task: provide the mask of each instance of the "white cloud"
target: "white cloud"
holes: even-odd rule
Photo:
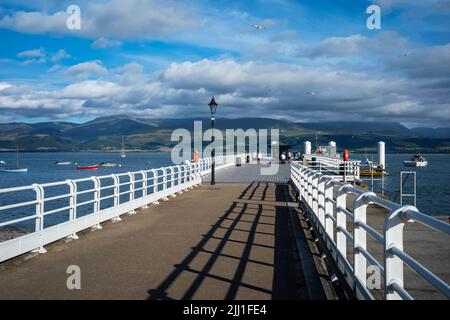
[[[3,17],[0,21],[0,27],[24,33],[40,34],[76,35],[81,37],[94,39],[102,37],[113,37],[126,39],[131,38],[158,38],[195,27],[196,23],[195,14],[189,6],[174,0],[110,0],[96,3],[88,2],[81,9],[81,30],[70,30],[66,27],[67,13],[62,11],[51,14],[41,12],[30,12],[20,11]]]
[[[121,44],[121,42],[104,38],[105,37],[100,37],[91,44],[91,48],[96,49],[102,49],[107,48],[120,46]]]
[[[67,74],[72,77],[81,78],[90,77],[88,76],[95,75],[103,75],[108,73],[107,69],[103,67],[101,61],[87,61],[89,62],[85,62],[77,64],[72,66],[67,69]]]
[[[450,121],[449,104],[444,102],[449,100],[449,93],[446,87],[436,85],[433,81],[421,78],[407,79],[400,77],[385,78],[381,75],[361,72],[346,72],[330,67],[308,67],[283,63],[239,62],[231,59],[217,60],[204,60],[196,62],[173,63],[165,69],[151,74],[145,74],[141,65],[132,63],[109,71],[104,80],[80,80],[60,89],[38,90],[33,86],[26,87],[0,83],[0,110],[5,113],[9,110],[17,114],[43,116],[49,110],[51,117],[102,114],[104,107],[111,114],[127,114],[139,116],[179,117],[206,115],[206,104],[212,95],[216,96],[222,117],[253,116],[282,117],[301,121],[313,120],[323,116],[331,120],[364,120],[383,119],[416,122],[444,123]],[[77,67],[82,73],[103,67],[97,62],[88,62]],[[307,96],[305,91],[318,91],[319,95]]]
[[[345,37],[333,37],[327,38],[317,44],[304,47],[300,50],[299,55],[314,58],[323,56],[328,57],[336,57],[359,54],[364,52],[387,53],[398,50],[404,50],[408,45],[408,40],[393,32],[380,32],[374,37],[370,38],[359,34],[355,34]]]
[[[110,82],[106,81],[92,80],[86,80],[68,86],[63,89],[57,91],[53,94],[56,98],[71,99],[96,99],[115,96],[120,90],[120,88],[117,84]]]
[[[71,58],[71,55],[67,53],[65,49],[61,49],[51,56],[50,60],[55,63],[61,61],[59,60]]]
[[[36,49],[28,50],[17,53],[16,57],[17,56],[19,58],[41,58],[46,56],[45,50],[43,48],[40,48]]]

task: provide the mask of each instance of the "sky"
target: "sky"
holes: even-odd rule
[[[407,126],[450,127],[450,0],[306,0],[302,1],[276,0],[178,0],[69,0],[0,0],[0,122],[85,121],[101,116],[122,115],[151,118],[168,118],[205,117],[209,115],[208,103],[213,95],[219,104],[217,117],[268,117],[299,122],[342,121],[397,121]],[[366,22],[370,15],[365,12],[372,4],[381,8],[381,29],[369,29]],[[71,4],[80,7],[81,29],[69,29],[66,23],[69,16],[67,9]]]

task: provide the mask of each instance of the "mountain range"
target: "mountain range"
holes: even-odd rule
[[[125,116],[110,116],[98,118],[84,123],[58,122],[24,123],[6,123],[0,124],[0,151],[10,151],[15,150],[17,141],[23,151],[118,151],[121,146],[121,137],[125,136],[127,150],[160,151],[168,150],[177,143],[170,141],[171,133],[178,128],[184,128],[192,132],[194,120],[202,121],[204,131],[210,127],[209,119],[194,118],[186,119],[150,119]],[[433,129],[429,128],[418,128],[410,129],[397,122],[336,122],[302,123],[264,118],[241,118],[237,119],[217,119],[216,126],[219,130],[230,129],[269,129],[276,128],[280,129],[280,141],[291,146],[293,150],[300,150],[304,141],[309,140],[315,144],[316,140],[320,144],[325,144],[331,140],[336,141],[340,150],[347,148],[354,152],[375,152],[377,141],[382,140],[386,142],[388,152],[408,153],[419,152],[450,152],[450,128]]]

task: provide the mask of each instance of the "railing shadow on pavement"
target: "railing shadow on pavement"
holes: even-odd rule
[[[187,256],[179,263],[174,266],[174,270],[162,281],[158,287],[148,290],[150,300],[159,299],[175,299],[167,292],[177,286],[177,281],[187,273],[195,276],[189,287],[183,289],[182,293],[178,292],[177,299],[189,300],[198,298],[198,293],[209,279],[218,282],[223,291],[222,299],[229,300],[247,298],[261,297],[267,299],[307,299],[305,295],[298,291],[298,273],[296,269],[299,264],[294,262],[293,247],[294,243],[289,239],[289,228],[287,208],[273,204],[273,200],[278,201],[285,201],[284,190],[287,186],[280,184],[275,185],[258,181],[253,181],[243,190],[241,194],[203,237]],[[227,276],[217,274],[217,268],[222,258],[235,261],[234,270],[226,270]],[[195,259],[202,254],[209,254],[208,259],[202,263],[201,267],[192,267]],[[225,249],[230,245],[237,246],[242,250],[236,250],[231,253]],[[214,250],[207,250],[208,245],[211,241],[217,244]],[[246,235],[240,239],[235,238],[237,234]],[[240,225],[251,225],[244,230]],[[269,191],[274,191],[276,195],[268,195]],[[257,270],[263,270],[260,274]]]

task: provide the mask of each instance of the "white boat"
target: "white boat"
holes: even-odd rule
[[[70,165],[73,163],[70,161],[56,161],[55,164],[58,165]]]
[[[0,167],[0,172],[9,173],[23,173],[28,172],[28,168],[21,168],[19,164],[19,146],[17,142],[16,147],[16,166],[14,167]]]
[[[427,167],[428,165],[428,161],[423,156],[416,154],[418,155],[413,156],[413,158],[412,159],[408,161],[404,161],[404,165],[408,167]]]
[[[113,163],[102,163],[101,166],[103,167],[107,167],[111,168],[115,167],[119,167],[123,166],[121,164]]]
[[[123,158],[126,158],[124,143],[124,136],[122,136],[122,145],[121,152],[120,156]]]
[[[2,165],[6,164],[6,162],[2,160],[0,160],[0,164],[4,164]]]

